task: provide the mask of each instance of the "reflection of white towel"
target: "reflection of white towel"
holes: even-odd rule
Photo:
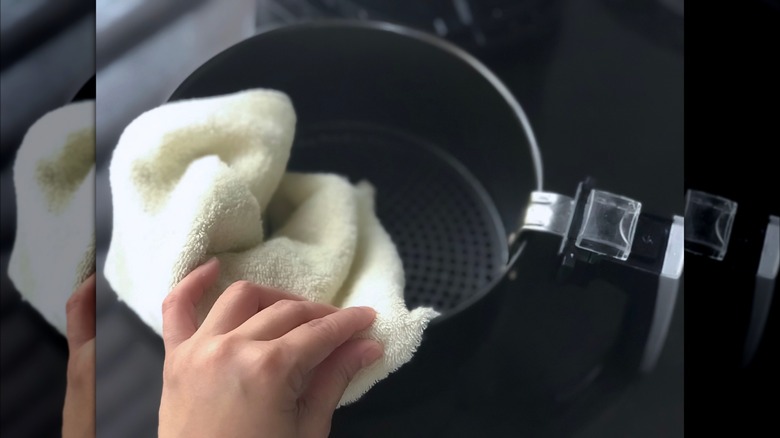
[[[83,101],[70,104],[46,114],[29,128],[18,151],[14,165],[14,179],[17,207],[16,239],[9,263],[9,276],[23,297],[51,324],[64,335],[66,331],[66,302],[73,292],[95,269],[94,208],[94,170],[95,166],[94,101]]]
[[[376,382],[409,361],[421,341],[422,332],[436,312],[426,307],[408,311],[403,300],[404,278],[401,261],[393,243],[374,215],[374,189],[366,182],[354,186],[337,175],[284,173],[293,139],[296,115],[286,94],[268,90],[254,90],[222,96],[169,103],[141,115],[126,128],[112,157],[110,178],[114,207],[113,234],[105,269],[107,279],[120,297],[155,331],[161,334],[161,304],[168,292],[189,272],[215,254],[220,259],[222,272],[217,285],[205,295],[198,312],[201,321],[221,292],[234,281],[246,280],[300,294],[310,300],[343,306],[368,305],[378,310],[377,319],[366,335],[384,344],[385,357],[356,376],[342,399],[342,405],[356,400]]]

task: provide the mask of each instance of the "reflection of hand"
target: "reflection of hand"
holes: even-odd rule
[[[220,265],[215,258],[195,270],[180,282],[168,296],[163,306],[163,334],[166,352],[159,430],[159,437],[206,437],[219,436],[242,437],[324,437],[328,435],[334,410],[353,376],[382,355],[382,347],[373,340],[352,339],[356,333],[369,327],[376,313],[368,308],[349,308],[341,310],[331,306],[306,301],[297,296],[243,282],[234,283],[218,299],[201,326],[197,328],[195,308],[204,291],[217,280]]]
[[[74,292],[95,269],[95,234],[94,223],[95,199],[95,101],[83,101],[69,104],[49,112],[34,123],[27,131],[16,155],[13,167],[13,187],[16,198],[16,220],[14,244],[8,264],[8,274],[18,292],[58,331],[67,337],[68,318],[66,314],[67,302]]]
[[[68,301],[66,310],[67,316],[67,337],[69,352],[67,375],[67,385],[63,415],[63,422],[62,433],[63,438],[82,438],[95,436],[95,312],[96,302],[95,273],[81,284]]]

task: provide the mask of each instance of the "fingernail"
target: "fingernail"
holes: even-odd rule
[[[92,286],[94,290],[94,284],[96,281],[96,273],[93,272],[85,279],[82,282],[71,294],[71,297],[82,291],[86,291],[88,286]]]
[[[207,261],[196,268],[198,270],[202,270],[206,271],[207,270],[215,265],[217,265],[219,262],[218,258],[215,255],[208,260]]]
[[[383,353],[383,349],[382,345],[375,341],[368,341],[362,355],[362,360],[361,365],[363,368],[369,366],[375,362],[381,357]]]
[[[374,317],[378,313],[372,307],[366,306],[359,306],[361,307],[357,307],[366,311],[370,311]]]

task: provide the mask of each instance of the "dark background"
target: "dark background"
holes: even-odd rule
[[[780,68],[775,60],[780,50],[780,3],[768,0],[743,2],[734,11],[724,8],[694,9],[688,17],[688,24],[695,32],[689,32],[688,44],[692,47],[687,58],[686,100],[694,103],[686,119],[685,187],[720,195],[738,202],[736,219],[765,224],[769,214],[780,215],[780,170],[777,103],[780,98]],[[691,431],[712,423],[748,434],[764,431],[775,434],[779,430],[776,403],[767,402],[780,386],[778,347],[780,343],[780,307],[777,281],[771,310],[760,349],[751,365],[741,370],[733,361],[741,352],[739,343],[722,327],[732,327],[747,319],[752,289],[751,274],[743,269],[753,261],[732,260],[731,265],[686,256],[687,289],[697,297],[687,303],[685,386],[686,390],[686,422]]]

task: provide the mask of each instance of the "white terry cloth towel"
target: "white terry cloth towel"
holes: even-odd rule
[[[367,305],[378,311],[376,322],[362,335],[380,341],[386,350],[382,359],[356,376],[341,400],[340,406],[356,400],[376,383],[409,361],[420,343],[423,330],[438,313],[430,308],[407,309],[403,300],[404,278],[402,263],[394,245],[374,214],[374,190],[366,181],[355,186],[340,175],[285,173],[295,129],[296,115],[287,95],[271,90],[250,90],[228,95],[168,103],[141,115],[124,130],[110,164],[110,181],[114,206],[113,233],[104,272],[116,294],[158,334],[162,331],[162,302],[171,289],[187,274],[214,255],[220,259],[221,271],[217,284],[205,294],[197,313],[201,322],[219,295],[234,281],[244,280],[296,293],[312,301],[333,304],[340,307]]]
[[[16,236],[9,263],[9,277],[23,297],[53,326],[65,336],[66,330],[66,303],[74,291],[95,269],[94,198],[95,164],[95,101],[82,101],[67,105],[46,114],[30,127],[16,155],[13,171],[17,208]]]

